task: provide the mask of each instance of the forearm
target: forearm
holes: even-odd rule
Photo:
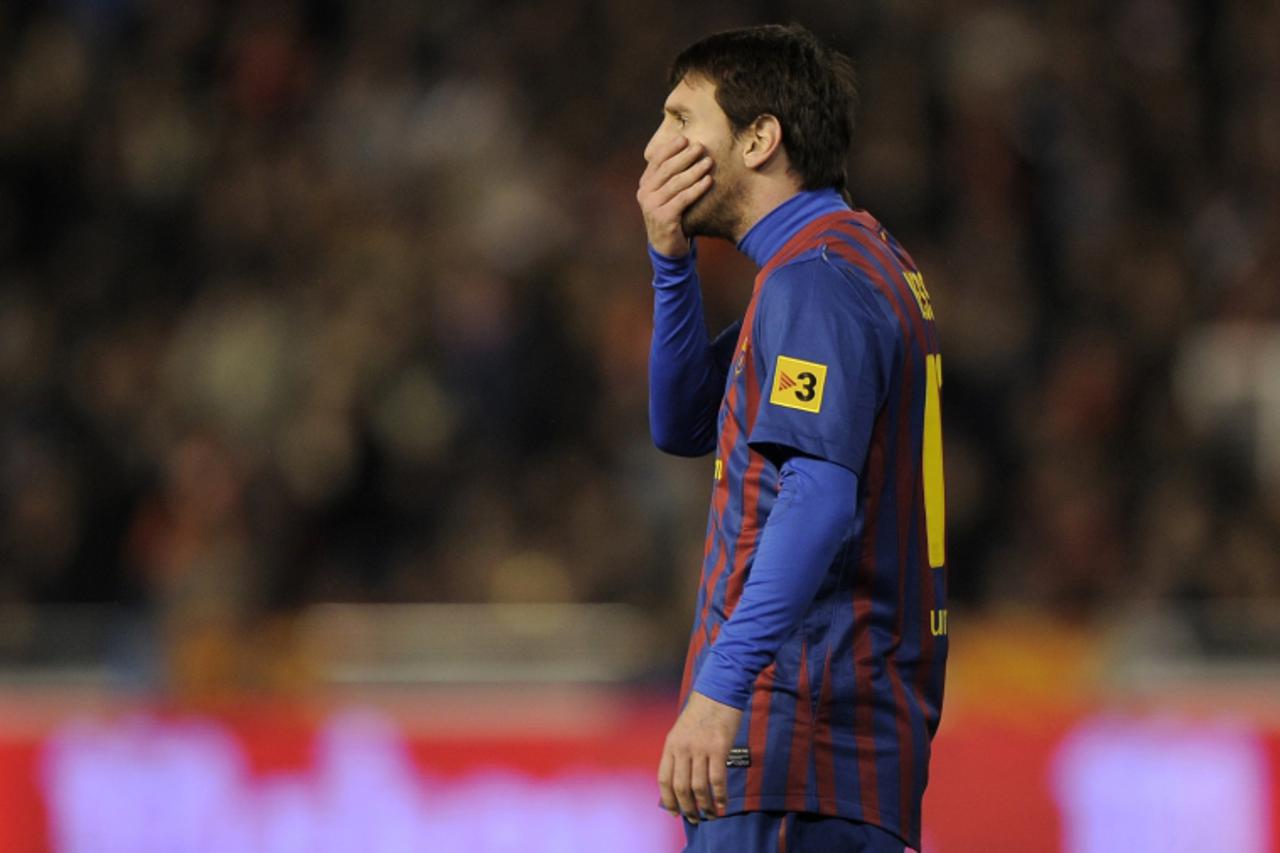
[[[693,689],[714,700],[741,709],[746,708],[756,677],[774,658],[784,641],[800,624],[844,540],[851,531],[856,513],[857,475],[842,466],[822,460],[797,456],[783,464],[779,495],[762,532],[751,573],[736,608],[721,629],[700,670]]]
[[[693,253],[684,258],[667,258],[649,249],[654,268],[654,325],[649,364],[650,391],[649,406],[651,432],[656,445],[667,453],[690,456],[702,455],[714,449],[717,405],[726,374],[719,365],[707,331]]]

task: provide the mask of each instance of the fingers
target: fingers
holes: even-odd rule
[[[710,762],[706,754],[698,754],[691,763],[691,787],[697,810],[694,814],[700,817],[705,816],[709,818],[714,817],[716,813],[712,806],[713,802],[708,777],[708,766]]]
[[[709,176],[713,164],[710,157],[706,156],[696,161],[689,167],[671,177],[659,188],[653,194],[653,204],[658,207],[666,205],[683,192],[704,178]]]
[[[667,142],[655,150],[651,163],[659,164],[686,146],[689,142],[688,138],[680,134],[677,134],[669,139]]]
[[[673,815],[679,815],[678,803],[673,790],[672,783],[674,768],[674,756],[670,749],[664,747],[658,773],[658,781],[660,792],[660,800],[663,808]]]
[[[662,188],[667,181],[687,169],[708,152],[701,143],[689,141],[681,137],[682,145],[671,155],[661,159],[656,158],[646,167],[639,184],[639,193],[652,193]]]
[[[651,158],[646,151],[647,165],[642,175],[642,182],[657,171],[667,160],[689,144],[689,140],[682,135],[677,135],[654,151]]]
[[[692,764],[691,755],[687,752],[674,754],[674,762],[672,782],[672,788],[679,807],[679,811],[692,823],[698,823],[698,814],[696,801],[693,795],[691,779]]]
[[[698,815],[691,785],[691,761],[688,752],[678,753],[668,744],[664,748],[659,768],[658,778],[661,806],[675,816],[683,815],[693,823],[697,823]]]
[[[674,206],[675,210],[682,211],[695,201],[712,186],[712,177],[708,172],[670,199],[666,204]]]
[[[710,813],[715,816],[723,815],[727,808],[727,773],[725,757],[717,758],[713,755],[709,763],[709,780],[715,807]]]
[[[694,142],[659,164],[651,176],[649,190],[654,191],[662,188],[675,177],[694,166],[706,153],[705,148],[699,143]]]

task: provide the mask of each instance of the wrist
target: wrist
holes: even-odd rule
[[[695,245],[691,242],[687,251],[682,254],[668,255],[660,251],[652,244],[648,244],[648,252],[651,264],[656,276],[654,285],[658,285],[664,280],[668,283],[675,281],[684,281],[694,270],[697,255]]]
[[[647,233],[649,247],[658,254],[669,259],[681,258],[689,254],[692,250],[693,240],[678,227],[671,231],[661,229],[656,234],[651,230]]]

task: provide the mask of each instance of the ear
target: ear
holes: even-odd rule
[[[777,118],[769,114],[762,114],[744,131],[743,159],[744,165],[751,170],[760,169],[772,159],[776,153],[782,149],[782,128]]]

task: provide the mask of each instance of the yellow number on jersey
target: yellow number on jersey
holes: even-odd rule
[[[929,563],[932,568],[942,567],[945,563],[945,499],[940,402],[940,387],[942,383],[940,354],[927,354],[926,359],[926,389],[922,451],[923,484]]]

